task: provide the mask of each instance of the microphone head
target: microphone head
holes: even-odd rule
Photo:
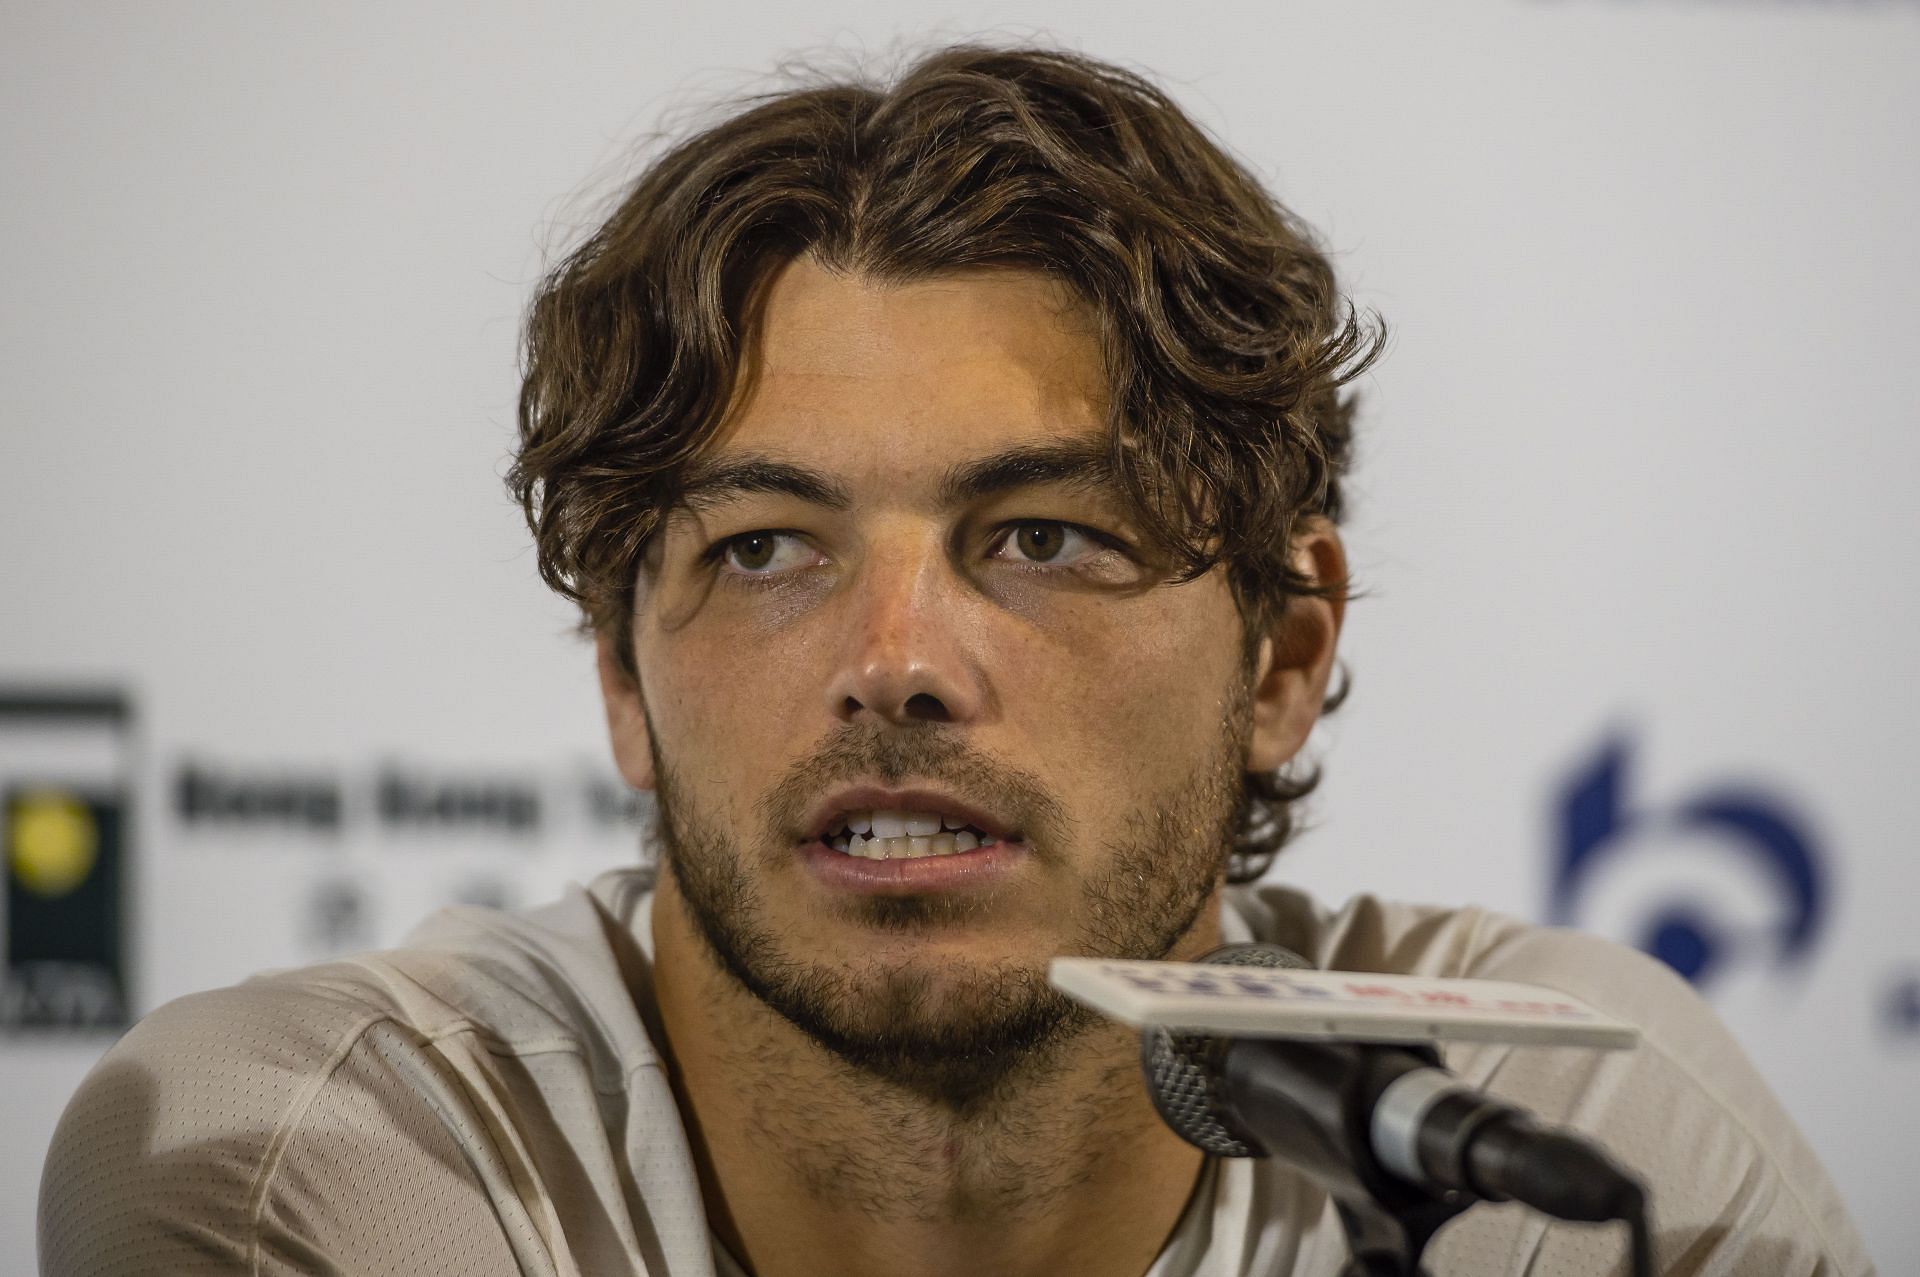
[[[1198,1034],[1175,1034],[1159,1026],[1141,1032],[1141,1064],[1148,1092],[1157,1111],[1175,1133],[1210,1155],[1225,1157],[1260,1157],[1268,1154],[1253,1137],[1238,1126],[1219,1099],[1218,1090],[1224,1054],[1230,1039]],[[1280,945],[1241,942],[1216,948],[1200,958],[1200,963],[1271,968],[1312,969],[1312,963]]]

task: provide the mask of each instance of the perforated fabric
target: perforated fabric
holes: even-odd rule
[[[268,976],[166,1005],[133,1029],[92,1071],[60,1121],[41,1184],[40,1270],[63,1277],[178,1274],[460,1274],[472,1277],[711,1273],[710,1241],[676,1108],[643,1023],[645,910],[632,931],[611,922],[610,904],[632,917],[631,884],[609,879],[597,899],[575,887],[559,904],[518,915],[463,908],[436,915],[399,950]]]
[[[466,907],[437,914],[398,950],[270,976],[166,1005],[134,1029],[95,1068],[61,1120],[42,1180],[40,1270],[47,1277],[141,1277],[148,1274],[368,1274],[737,1277],[741,1270],[710,1239],[683,1128],[650,1034],[650,899],[637,875],[613,873],[545,908],[514,915]],[[1563,989],[1643,1028],[1646,1044],[1631,1054],[1477,1047],[1448,1052],[1449,1064],[1489,1089],[1593,1134],[1652,1182],[1662,1270],[1674,1276],[1852,1277],[1872,1267],[1823,1170],[1733,1042],[1686,987],[1652,962],[1603,942],[1469,911],[1419,909],[1360,898],[1331,915],[1289,890],[1235,891],[1222,925],[1228,939],[1279,942],[1326,968],[1528,980]],[[1277,1162],[1215,1162],[1151,1277],[1336,1277],[1347,1257],[1326,1196]],[[1443,1232],[1428,1256],[1435,1277],[1567,1277],[1624,1272],[1624,1241],[1616,1228],[1550,1225],[1516,1207],[1481,1207]]]

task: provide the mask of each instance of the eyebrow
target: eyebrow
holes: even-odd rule
[[[948,508],[1022,487],[1057,485],[1093,490],[1117,488],[1117,478],[1104,439],[1021,445],[950,467],[942,477],[937,496],[942,507]],[[851,508],[852,498],[846,487],[819,470],[760,454],[695,463],[686,473],[680,486],[679,502],[698,511],[735,497],[758,493],[788,495],[808,503],[839,511]]]
[[[853,502],[845,488],[818,470],[764,456],[747,456],[692,464],[680,483],[679,503],[697,511],[739,496],[758,493],[789,495],[809,503],[837,510],[847,510]]]
[[[1117,488],[1117,478],[1104,440],[1081,440],[1069,442],[1022,445],[949,468],[940,485],[940,504],[949,507],[1021,487],[1055,485],[1092,490]]]

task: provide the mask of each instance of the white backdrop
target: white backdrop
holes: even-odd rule
[[[1920,6],[1888,0],[1454,0],[1450,3],[1280,2],[1210,7],[906,2],[661,6],[605,2],[567,6],[51,5],[0,9],[0,749],[0,792],[83,773],[127,796],[125,957],[135,1010],[263,968],[391,940],[434,903],[457,896],[525,903],[632,852],[604,756],[589,653],[537,582],[525,533],[499,482],[511,435],[518,311],[543,265],[587,223],[667,109],[749,86],[788,53],[884,54],[894,43],[981,33],[1044,37],[1149,69],[1324,233],[1353,292],[1394,326],[1392,354],[1369,379],[1350,543],[1367,598],[1349,612],[1354,698],[1317,739],[1329,773],[1309,833],[1274,871],[1336,900],[1358,890],[1549,917],[1559,867],[1579,860],[1561,917],[1638,941],[1663,917],[1672,954],[1714,945],[1703,983],[1823,1154],[1888,1274],[1920,1257],[1911,1183],[1920,1128],[1920,946],[1910,920],[1920,877],[1909,851],[1919,698],[1908,653],[1920,612],[1913,485],[1920,328]],[[112,1032],[0,1028],[0,1270],[28,1269],[39,1161],[61,1104]],[[25,713],[24,692],[121,693],[131,723]],[[21,918],[45,903],[11,882]]]

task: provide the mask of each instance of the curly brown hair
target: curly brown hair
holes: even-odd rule
[[[888,83],[822,82],[751,100],[733,116],[671,147],[644,171],[607,221],[545,278],[528,311],[518,455],[507,480],[533,531],[543,579],[582,608],[588,628],[608,635],[631,675],[634,591],[641,554],[733,399],[758,290],[777,266],[805,253],[827,268],[900,281],[973,267],[1014,266],[1042,271],[1069,284],[1097,318],[1110,393],[1109,460],[1133,513],[1187,581],[1222,565],[1244,621],[1247,654],[1296,595],[1346,595],[1347,581],[1316,584],[1293,570],[1288,546],[1299,518],[1342,516],[1341,479],[1351,461],[1353,402],[1342,389],[1380,354],[1384,330],[1340,298],[1329,262],[1303,226],[1157,88],[1132,72],[1064,51],[955,46],[922,58]],[[1228,876],[1240,882],[1261,873],[1294,829],[1293,805],[1319,778],[1282,771],[1247,776],[1245,809]]]

